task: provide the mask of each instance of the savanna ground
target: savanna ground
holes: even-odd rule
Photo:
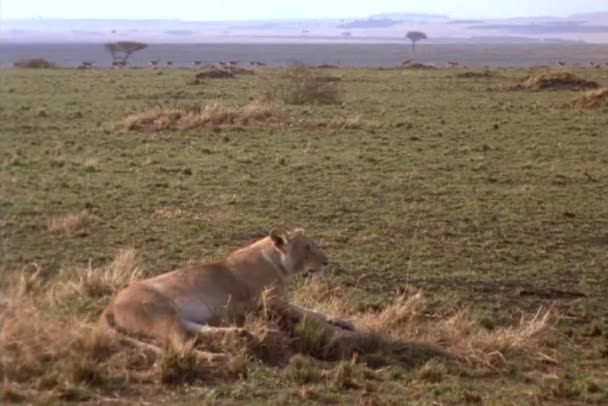
[[[608,109],[579,110],[570,103],[580,92],[507,90],[500,86],[525,77],[528,71],[497,69],[474,78],[457,77],[461,70],[415,70],[331,69],[321,74],[339,78],[340,103],[291,105],[280,101],[285,70],[265,69],[232,79],[194,81],[194,70],[51,70],[0,70],[2,292],[3,296],[3,397],[5,401],[171,402],[282,403],[322,402],[456,404],[604,403],[608,401]],[[249,351],[227,341],[221,343],[234,352],[234,360],[219,373],[188,358],[165,353],[160,359],[97,336],[94,323],[112,291],[134,277],[157,274],[189,262],[213,260],[264,235],[276,223],[306,227],[330,256],[332,275],[323,283],[294,282],[296,301],[351,316],[365,330],[388,337],[370,339],[357,351],[337,351],[335,342],[300,325],[274,342],[266,336]],[[192,121],[169,115],[155,130],[126,125],[124,118],[162,105],[165,111],[196,112]],[[199,107],[219,100],[236,118],[228,123],[199,119]],[[575,75],[608,86],[608,70],[578,70]],[[248,323],[271,332],[282,327],[260,317]],[[260,100],[272,107],[270,116],[244,107]],[[239,118],[241,109],[255,118]],[[387,343],[389,336],[402,344]]]

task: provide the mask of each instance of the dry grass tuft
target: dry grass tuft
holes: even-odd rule
[[[87,158],[83,159],[75,160],[74,163],[82,168],[86,171],[89,172],[93,172],[98,171],[100,166],[100,162],[99,159],[95,158]]]
[[[110,362],[109,357],[117,349],[117,344],[108,336],[97,333],[87,319],[71,317],[62,318],[51,312],[48,303],[31,296],[18,297],[12,299],[7,307],[1,334],[2,356],[1,360],[6,378],[10,381],[20,383],[27,383],[37,390],[52,390],[74,385],[102,386],[112,380],[123,380],[128,377],[124,374],[124,358],[119,355]]]
[[[110,264],[95,269],[90,263],[86,269],[80,269],[76,268],[63,271],[59,276],[59,282],[50,290],[56,295],[66,294],[69,295],[73,294],[84,297],[95,299],[106,297],[111,295],[144,275],[137,259],[137,254],[135,249],[122,249]]]
[[[270,102],[256,100],[242,107],[230,107],[218,101],[209,103],[202,108],[178,109],[172,109],[158,106],[146,111],[129,115],[119,123],[117,127],[132,131],[152,131],[203,128],[239,128],[243,127],[252,128],[279,128],[285,126],[287,122],[287,116],[281,108]]]
[[[84,210],[78,213],[59,216],[51,219],[48,223],[47,228],[50,233],[58,234],[71,235],[87,227],[94,221],[94,217],[88,211]]]
[[[559,72],[545,71],[547,72],[534,73],[518,83],[505,87],[509,89],[542,90],[553,89],[578,90],[595,89],[599,87],[598,82],[583,79],[576,77],[573,73],[567,72]]]
[[[487,330],[474,321],[466,310],[462,310],[447,318],[430,318],[425,315],[426,302],[421,292],[409,297],[401,297],[378,314],[364,314],[357,323],[363,331],[380,332],[396,340],[412,340],[435,346],[444,350],[458,359],[474,364],[480,364],[490,367],[505,363],[512,353],[533,353],[538,352],[542,336],[551,327],[552,311],[539,309],[537,313],[530,317],[522,317],[518,325]]]
[[[0,337],[0,353],[6,384],[26,385],[29,391],[49,393],[57,399],[75,398],[88,399],[101,393],[137,383],[187,384],[199,381],[235,379],[247,376],[251,359],[275,365],[287,365],[286,374],[289,380],[305,384],[326,380],[334,389],[349,388],[355,386],[354,367],[359,360],[372,367],[390,365],[425,366],[418,371],[418,379],[437,383],[445,374],[442,359],[493,368],[506,364],[513,356],[539,353],[544,334],[551,325],[551,312],[539,310],[534,316],[523,317],[517,325],[489,330],[482,327],[463,309],[448,317],[433,315],[422,293],[400,297],[380,311],[359,312],[353,299],[354,291],[342,288],[334,281],[306,281],[294,291],[295,302],[326,314],[354,320],[358,334],[340,333],[336,328],[312,318],[290,319],[286,302],[269,289],[262,295],[258,309],[239,322],[251,333],[247,338],[229,334],[219,337],[200,337],[179,352],[167,348],[160,356],[122,343],[118,338],[99,333],[96,326],[98,316],[112,294],[143,275],[134,250],[128,249],[119,253],[111,263],[98,267],[74,268],[49,276],[38,266],[33,274],[28,269],[2,285],[4,306]],[[212,366],[195,355],[198,349],[230,354],[229,360],[220,366]],[[310,360],[340,361],[331,376],[315,370]],[[239,323],[238,319],[227,317],[220,324]]]
[[[592,90],[588,91],[581,95],[575,98],[572,103],[575,107],[580,108],[588,109],[597,108],[603,106],[608,106],[608,88],[599,88],[601,89]]]

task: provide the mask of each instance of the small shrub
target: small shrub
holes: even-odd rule
[[[317,75],[313,70],[302,65],[295,65],[287,69],[285,77],[285,81],[280,89],[280,93],[284,101],[289,104],[299,105],[304,104],[332,104],[342,102],[342,90],[336,80],[328,80],[327,77]]]

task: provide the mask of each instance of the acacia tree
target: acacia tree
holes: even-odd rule
[[[408,38],[412,43],[412,50],[415,54],[416,46],[416,42],[423,40],[428,39],[426,34],[424,32],[416,31],[411,31],[406,34],[406,38]]]
[[[118,41],[120,42],[105,43],[105,47],[111,55],[114,63],[121,65],[126,65],[128,58],[135,52],[145,49],[148,45],[144,43],[140,42],[128,41]]]

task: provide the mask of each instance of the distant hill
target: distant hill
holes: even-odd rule
[[[405,20],[445,20],[449,19],[449,16],[445,15],[432,14],[414,13],[382,13],[374,15],[368,17],[371,19],[382,19]]]
[[[608,18],[608,11],[604,11],[602,12],[584,13],[571,15],[570,18],[586,18],[590,19],[597,18]]]
[[[350,22],[338,25],[337,28],[349,29],[360,28],[364,29],[375,28],[383,28],[401,24],[403,22],[401,21],[385,18],[372,18],[364,20],[357,20]]]
[[[469,29],[480,30],[499,30],[517,34],[524,34],[528,35],[533,34],[551,34],[574,33],[608,33],[608,25],[590,25],[575,21],[557,21],[553,22],[524,24],[495,24],[475,25],[468,27]]]

